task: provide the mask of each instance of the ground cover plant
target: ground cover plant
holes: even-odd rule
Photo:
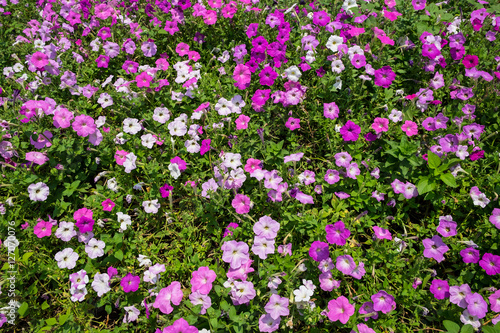
[[[6,332],[409,332],[500,332],[500,251],[498,247],[500,223],[499,86],[500,74],[500,5],[493,1],[359,0],[274,1],[168,0],[0,0],[0,124],[1,128],[0,229],[1,248],[0,329]]]

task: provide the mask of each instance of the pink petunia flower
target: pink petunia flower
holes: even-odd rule
[[[285,125],[288,128],[292,131],[296,129],[300,128],[300,119],[298,118],[289,117]]]
[[[341,296],[336,299],[329,300],[328,307],[329,312],[326,314],[331,321],[335,321],[339,320],[342,324],[346,324],[349,320],[350,317],[354,314],[355,308],[352,304],[350,304],[347,298],[343,296]]]
[[[247,116],[242,114],[235,120],[236,125],[236,129],[239,130],[247,129],[248,128],[248,124],[250,120],[250,117]]]
[[[153,307],[159,309],[162,313],[166,314],[170,314],[174,310],[171,304],[178,305],[181,303],[183,296],[183,291],[182,293],[180,282],[174,280],[168,287],[161,289],[157,296],[153,305]]]
[[[389,230],[377,226],[373,226],[372,229],[374,230],[375,236],[378,239],[383,239],[392,240],[392,236]]]
[[[386,314],[395,309],[396,307],[395,299],[394,297],[383,290],[380,290],[378,293],[371,296],[371,300],[373,301],[373,310],[376,311],[381,311]]]
[[[250,210],[250,199],[247,195],[237,194],[233,200],[232,203],[233,208],[235,208],[235,209],[238,214],[245,214],[249,212]]]
[[[208,295],[212,287],[212,282],[214,282],[216,278],[216,273],[212,270],[211,270],[206,266],[202,266],[204,267],[199,267],[197,271],[193,271],[192,274],[191,284],[192,286],[191,291],[194,292],[199,291],[201,294]]]
[[[72,124],[72,128],[76,131],[77,135],[82,137],[86,137],[96,132],[97,126],[96,126],[93,118],[89,116],[85,115],[81,115],[77,116]]]
[[[500,256],[491,254],[492,253],[485,253],[479,262],[479,264],[485,271],[487,275],[495,275],[500,274]]]
[[[382,132],[386,132],[388,131],[389,119],[376,117],[371,127],[374,129],[377,134]]]
[[[412,136],[418,134],[418,129],[417,124],[412,121],[407,120],[402,126],[401,128],[407,135],[408,136]]]

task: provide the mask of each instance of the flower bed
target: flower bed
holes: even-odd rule
[[[499,84],[500,76],[500,48],[496,40],[500,26],[500,5],[492,1],[359,0],[299,2],[246,0],[231,1],[211,0],[100,1],[88,0],[0,0],[3,75],[0,84],[1,130],[0,237],[3,243],[0,326],[12,331],[263,332],[474,332],[500,332],[500,311],[498,230],[500,226]]]

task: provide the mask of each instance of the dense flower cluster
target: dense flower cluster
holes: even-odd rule
[[[68,303],[96,302],[108,312],[119,310],[123,324],[154,325],[157,332],[201,332],[229,328],[226,319],[243,331],[273,332],[285,327],[323,324],[329,331],[343,325],[363,333],[395,324],[399,311],[420,311],[424,317],[430,311],[420,304],[429,304],[461,311],[454,319],[477,328],[486,323],[500,321],[500,293],[495,286],[500,270],[500,256],[495,242],[500,224],[497,176],[476,177],[476,170],[499,164],[490,143],[499,130],[488,106],[497,103],[500,60],[495,42],[500,26],[498,7],[481,0],[472,8],[423,0],[343,1],[326,6],[320,0],[283,8],[256,0],[220,1],[161,0],[149,1],[38,0],[31,3],[0,0],[0,12],[5,18],[18,17],[23,5],[37,13],[22,28],[11,47],[15,52],[4,67],[0,101],[5,113],[0,121],[0,154],[4,181],[0,186],[0,214],[22,221],[23,242],[7,236],[4,243],[10,254],[20,243],[39,251],[50,251],[51,274],[57,277]],[[493,52],[479,50],[474,44],[491,45]],[[424,21],[413,29],[402,26],[417,20]],[[186,249],[168,248],[182,241]],[[206,234],[203,242],[196,242],[197,233]],[[8,319],[0,312],[0,328]],[[478,217],[472,227],[469,214]]]

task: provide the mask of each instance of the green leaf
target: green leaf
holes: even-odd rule
[[[26,312],[28,308],[28,304],[27,302],[23,302],[20,307],[19,306],[18,312],[21,317],[23,317]]]
[[[431,181],[426,177],[424,177],[420,179],[420,180],[417,184],[417,189],[419,194],[421,195],[431,191],[434,190],[435,186],[436,186],[435,182]]]
[[[42,310],[44,310],[50,307],[46,301],[42,304],[42,307],[41,305]]]
[[[432,169],[436,169],[441,163],[441,158],[434,153],[430,151],[428,153],[428,163],[430,168]]]
[[[448,333],[459,333],[460,329],[460,326],[456,323],[448,320],[444,320],[443,323],[444,327],[447,329]]]
[[[210,319],[210,323],[212,327],[212,328],[217,329],[218,327],[218,322],[217,318],[212,318]]]
[[[498,331],[493,327],[487,326],[483,326],[482,329],[483,332],[486,333],[497,333]]]
[[[460,332],[461,333],[473,333],[474,331],[474,329],[472,325],[468,324],[464,326],[463,326]]]
[[[446,173],[448,174],[442,174],[441,173],[440,178],[445,184],[454,188],[458,186],[456,183],[454,176],[450,173]]]
[[[57,322],[58,321],[54,318],[50,318],[46,320],[46,324],[52,326],[56,324]]]
[[[33,252],[27,252],[29,253],[25,253],[22,258],[22,262],[26,265],[28,264],[28,259],[35,253]]]
[[[123,251],[121,250],[119,250],[114,253],[115,258],[116,258],[121,261],[123,260]]]
[[[65,315],[61,315],[59,318],[59,325],[61,325],[62,326],[67,320],[70,315],[70,314],[69,310]]]

